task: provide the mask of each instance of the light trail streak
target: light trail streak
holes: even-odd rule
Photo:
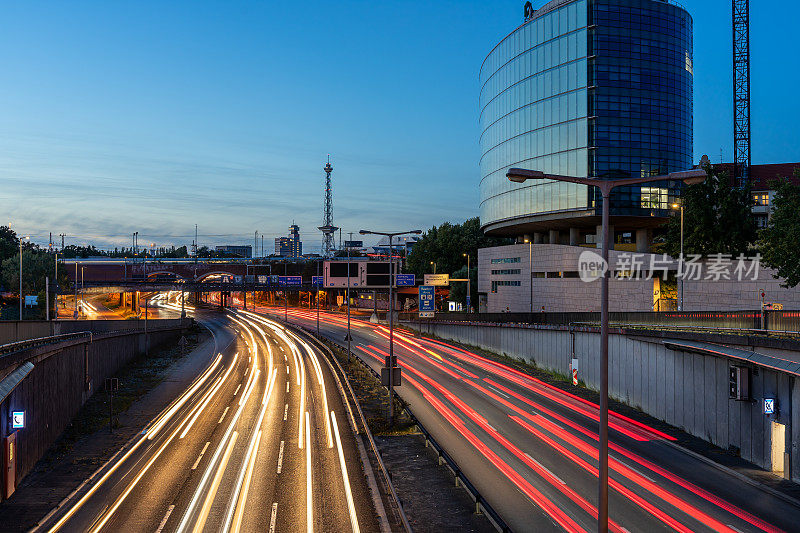
[[[202,532],[223,474],[225,470],[234,446],[238,436],[238,432],[234,431],[232,434],[211,485],[207,493],[197,521],[193,530],[194,533],[198,533]]]
[[[354,533],[360,533],[353,497],[342,446],[337,422],[336,421],[335,414],[332,410],[330,414],[338,452],[339,460],[348,507],[352,529]]]
[[[171,418],[189,398],[208,378],[221,361],[222,356],[220,352],[217,356],[212,364],[179,400],[173,404],[171,408],[159,418],[155,424],[147,431],[147,439],[151,440],[158,432]]]
[[[240,529],[242,522],[245,504],[250,485],[255,464],[256,453],[253,453],[248,468],[247,473],[242,491],[242,495],[240,499],[240,505],[237,509],[232,529],[233,533],[238,533]],[[257,450],[263,432],[259,429],[256,440],[255,449]]]
[[[307,527],[307,533],[313,533],[314,528],[313,517],[313,497],[312,474],[311,450],[309,414],[306,410],[305,414],[306,424],[306,438],[307,442],[306,451],[306,501],[307,509],[306,513]]]
[[[79,499],[48,531],[51,533],[57,531],[86,503],[105,482],[141,445],[150,440],[150,437],[139,440],[93,485],[84,496]],[[160,417],[158,427],[153,426],[148,433],[157,432],[174,414],[177,410],[208,377],[216,367],[221,359],[221,354],[218,354],[211,366],[206,370],[190,389],[186,391],[176,403],[165,413]]]
[[[183,439],[205,408],[210,402],[214,395],[221,387],[224,382],[225,382],[238,361],[238,353],[237,353],[224,375],[216,381],[214,386],[205,394],[200,403],[194,410],[188,423],[179,437],[179,439]]]

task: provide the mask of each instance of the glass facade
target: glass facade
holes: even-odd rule
[[[504,175],[509,167],[533,168],[551,173],[586,176],[588,168],[588,63],[587,0],[576,0],[562,5],[526,22],[503,40],[486,58],[480,72],[481,174],[481,220],[483,225],[496,221],[541,212],[586,208],[588,198],[585,186],[556,182],[510,184]]]
[[[692,167],[692,24],[689,15],[677,6],[654,0],[553,0],[499,43],[485,59],[480,72],[481,175],[480,194],[482,227],[531,215],[561,212],[561,218],[569,218],[571,212],[599,208],[594,192],[580,185],[549,181],[510,183],[505,175],[508,168],[519,167],[572,176],[612,177],[653,175]],[[667,183],[651,185],[644,195],[639,187],[624,189],[615,194],[613,214],[666,215],[677,191]]]
[[[693,155],[692,64],[692,20],[688,13],[677,5],[651,0],[594,0],[589,16],[593,27],[590,38],[590,65],[589,76],[592,87],[589,105],[593,119],[590,126],[590,173],[597,177],[641,177],[659,175],[691,168]],[[612,192],[612,215],[653,216],[668,216],[671,203],[679,193],[679,184],[663,182],[654,185],[618,188]],[[599,213],[600,195],[596,191],[594,201]]]

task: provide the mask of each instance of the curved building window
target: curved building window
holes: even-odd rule
[[[507,226],[532,217],[567,218],[599,213],[600,203],[594,192],[581,185],[549,181],[510,184],[504,173],[513,166],[556,174],[586,177],[652,176],[692,167],[692,21],[688,13],[677,5],[655,0],[555,0],[541,7],[532,17],[501,41],[486,57],[480,71],[479,117],[481,128],[480,189],[481,225],[489,231],[499,223]],[[659,183],[645,191],[637,186],[614,191],[612,215],[667,216],[670,206],[662,200],[677,197],[680,191],[676,183]]]

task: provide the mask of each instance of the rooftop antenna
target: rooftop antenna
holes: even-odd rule
[[[332,201],[332,192],[331,175],[333,168],[330,162],[330,156],[329,153],[327,163],[324,169],[326,173],[324,205],[323,225],[317,228],[323,233],[322,250],[322,254],[324,258],[331,258],[335,247],[335,232],[340,228],[333,226]]]

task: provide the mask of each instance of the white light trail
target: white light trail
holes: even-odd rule
[[[339,460],[348,507],[352,529],[354,533],[359,533],[360,531],[353,498],[345,459],[342,446],[337,421],[336,423],[335,413],[331,410],[330,415],[332,422],[338,452]]]

